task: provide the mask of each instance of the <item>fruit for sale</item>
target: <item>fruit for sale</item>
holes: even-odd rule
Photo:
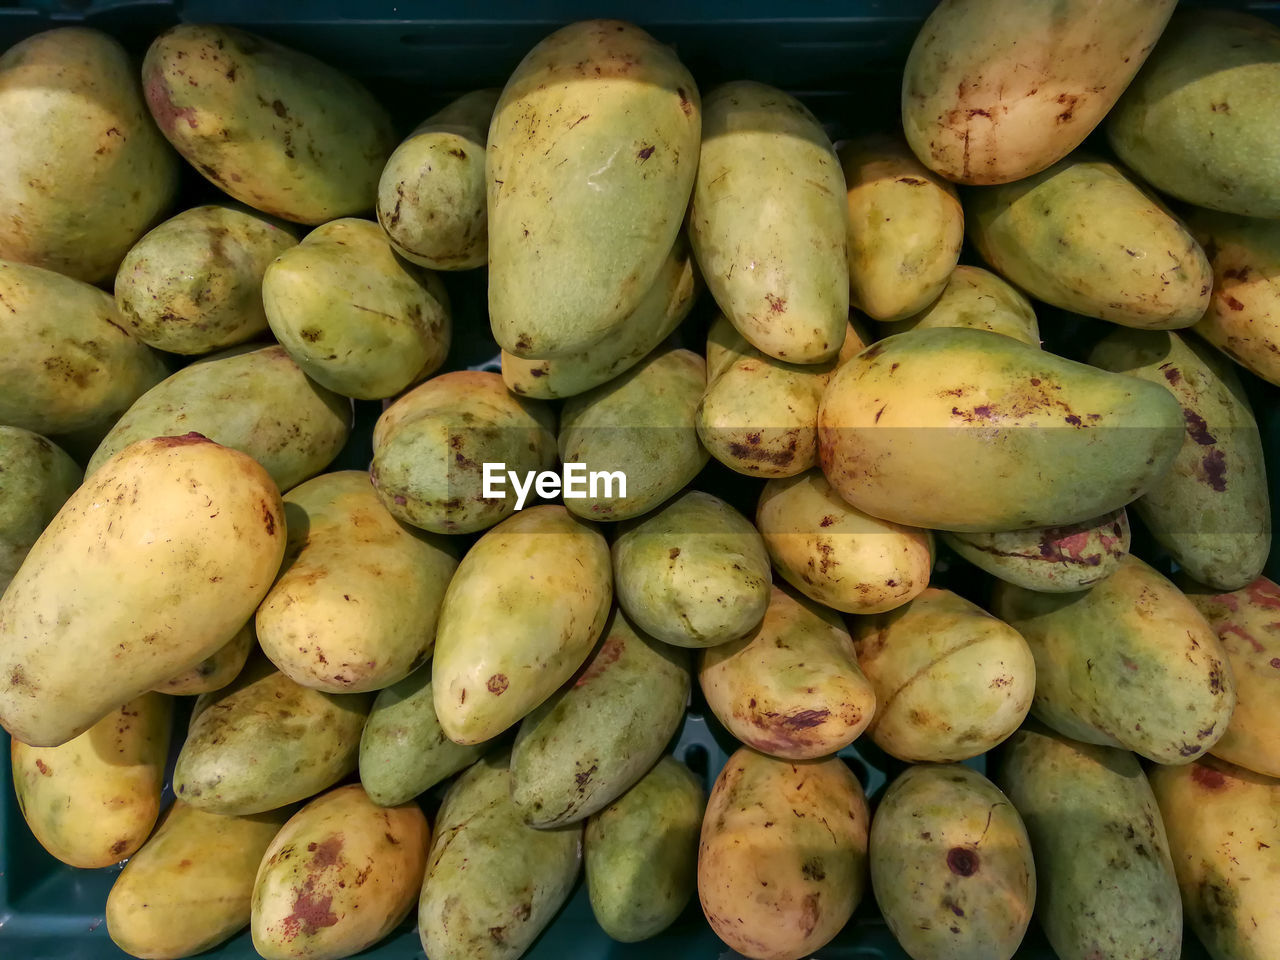
[[[0,595],[5,590],[27,554],[45,528],[81,482],[82,471],[66,452],[46,438],[21,428],[0,425]]]
[[[987,330],[1009,336],[1035,347],[1041,344],[1036,314],[1031,304],[1022,293],[994,273],[975,266],[957,265],[951,273],[941,293],[921,311],[896,323],[883,328],[887,335],[919,328],[962,327]]]

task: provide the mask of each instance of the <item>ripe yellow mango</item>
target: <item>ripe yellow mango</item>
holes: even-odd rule
[[[157,692],[175,696],[204,694],[219,690],[233,682],[240,673],[256,643],[252,618],[235,635],[228,643],[195,666],[156,686]]]

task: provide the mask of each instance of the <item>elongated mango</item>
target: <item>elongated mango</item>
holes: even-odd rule
[[[997,275],[979,267],[958,264],[953,270],[939,296],[918,313],[883,328],[888,335],[919,328],[962,327],[987,330],[1009,336],[1035,347],[1040,346],[1038,322],[1034,308],[1023,294]]]
[[[82,470],[66,452],[46,438],[18,427],[0,426],[0,594],[2,594],[36,540],[81,482]]]

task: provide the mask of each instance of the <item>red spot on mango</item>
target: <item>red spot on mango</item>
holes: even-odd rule
[[[1280,588],[1276,584],[1264,577],[1259,577],[1245,588],[1246,593],[1250,601],[1259,606],[1274,609],[1280,609]]]
[[[623,651],[623,643],[617,634],[611,634],[604,642],[600,648],[587,664],[585,668],[574,684],[575,689],[595,679],[607,671],[609,667],[619,659]]]
[[[509,685],[509,680],[504,674],[493,674],[487,681],[486,686],[489,692],[495,695],[500,695],[505,692]]]
[[[1192,779],[1198,784],[1207,789],[1215,790],[1225,787],[1225,778],[1222,773],[1210,767],[1198,763],[1193,765],[1191,773]]]
[[[318,844],[314,842],[308,844],[308,851],[314,854],[312,861],[314,866],[318,868],[325,868],[337,864],[343,845],[343,838],[342,834],[336,834]]]

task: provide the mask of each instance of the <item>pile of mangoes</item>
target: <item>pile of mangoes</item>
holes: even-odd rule
[[[139,70],[114,38],[84,27],[39,33],[0,55],[0,703],[20,809],[39,844],[75,868],[123,867],[104,907],[108,934],[137,958],[190,957],[248,927],[265,959],[349,957],[385,938],[413,914],[429,960],[515,960],[548,927],[584,873],[592,911],[609,937],[633,943],[666,931],[697,897],[714,933],[752,960],[796,960],[831,942],[870,889],[889,928],[913,960],[1009,960],[1035,916],[1059,960],[1174,960],[1187,922],[1215,960],[1280,957],[1280,588],[1262,575],[1272,538],[1263,444],[1250,402],[1280,386],[1280,29],[1245,14],[1175,9],[1175,0],[942,0],[915,40],[901,81],[901,127],[834,144],[806,105],[752,79],[700,89],[674,50],[630,23],[587,20],[557,29],[528,52],[502,88],[463,95],[397,142],[390,114],[361,84],[307,54],[228,26],[178,25],[154,39]],[[456,272],[486,266],[487,311],[501,372],[453,363]],[[708,711],[739,744],[710,789],[669,751],[689,711]],[[904,768],[872,808],[843,752],[862,736]],[[368,410],[379,414],[351,469],[333,468]],[[556,496],[557,465],[581,465],[590,488]],[[198,171],[213,202],[174,209]],[[171,742],[173,804],[160,814]]]

